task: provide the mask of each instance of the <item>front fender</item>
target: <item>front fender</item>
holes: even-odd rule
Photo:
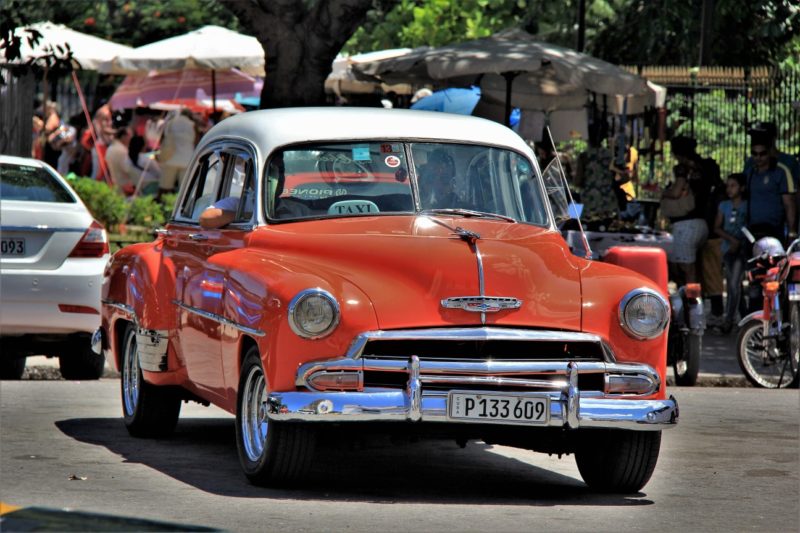
[[[279,258],[266,251],[249,249],[243,249],[215,256],[214,260],[226,268],[229,274],[226,280],[223,301],[224,316],[236,322],[264,333],[254,340],[258,345],[271,390],[293,390],[297,371],[300,365],[310,361],[341,357],[345,355],[353,339],[360,333],[377,329],[378,321],[371,301],[360,288],[348,280],[345,274],[329,270],[299,260],[293,261],[284,255]],[[314,340],[301,338],[291,330],[287,316],[289,303],[301,290],[319,288],[328,292],[338,300],[341,315],[339,324],[333,332],[324,338]],[[241,361],[223,357],[226,361],[231,360],[231,365],[225,368],[226,382],[233,383],[237,379]],[[234,346],[223,346],[224,354]]]
[[[756,320],[763,321],[764,317],[763,310],[758,310],[749,314],[740,320],[738,327],[744,326],[748,321],[752,320]]]

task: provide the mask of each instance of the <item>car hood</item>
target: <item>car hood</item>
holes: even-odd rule
[[[334,290],[338,279],[346,279],[360,288],[370,299],[382,329],[487,324],[580,330],[581,302],[579,263],[570,253],[560,234],[541,227],[488,219],[418,216],[414,217],[372,217],[302,222],[270,227],[255,238],[271,251],[281,253],[281,263],[293,263],[294,268],[308,269],[327,281]],[[442,307],[442,299],[481,296],[515,298],[521,301],[519,308],[483,313]],[[473,246],[467,237],[459,237],[457,227],[478,234]],[[481,270],[484,288],[481,294]]]

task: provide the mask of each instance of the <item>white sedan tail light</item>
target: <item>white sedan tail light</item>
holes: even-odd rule
[[[70,254],[71,258],[82,257],[101,257],[109,252],[109,242],[106,230],[98,221],[94,220]]]

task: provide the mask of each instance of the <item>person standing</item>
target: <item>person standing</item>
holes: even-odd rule
[[[751,155],[755,164],[751,167],[745,165],[746,185],[749,195],[747,218],[747,227],[756,238],[771,236],[786,242],[788,225],[788,239],[793,240],[797,235],[795,204],[795,185],[789,174],[779,166],[777,158],[773,154],[768,135],[755,133],[751,137]]]
[[[161,167],[161,174],[159,184],[159,195],[174,192],[191,160],[195,144],[196,129],[194,121],[191,117],[191,112],[187,109],[183,109],[165,122],[158,160]]]
[[[105,155],[107,168],[111,178],[114,188],[123,193],[129,195],[133,193],[140,174],[139,170],[132,163],[129,157],[129,146],[132,136],[132,132],[129,127],[123,126],[118,129],[111,144],[108,148]]]
[[[729,174],[726,183],[726,191],[728,199],[720,202],[715,222],[715,232],[722,240],[721,244],[727,291],[727,299],[722,327],[722,332],[727,334],[731,331],[737,310],[743,318],[746,314],[746,308],[742,296],[742,285],[747,257],[747,244],[742,229],[745,225],[747,208],[747,202],[744,197],[745,193],[746,176],[741,173]]]

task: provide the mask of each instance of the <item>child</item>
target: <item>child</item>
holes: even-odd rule
[[[715,223],[715,233],[722,238],[723,263],[726,276],[727,294],[727,304],[722,329],[724,333],[730,332],[738,308],[742,316],[746,313],[741,288],[747,254],[747,249],[742,229],[745,224],[747,209],[747,202],[744,198],[746,179],[745,175],[740,173],[729,174],[726,183],[726,192],[729,200],[720,201]]]

